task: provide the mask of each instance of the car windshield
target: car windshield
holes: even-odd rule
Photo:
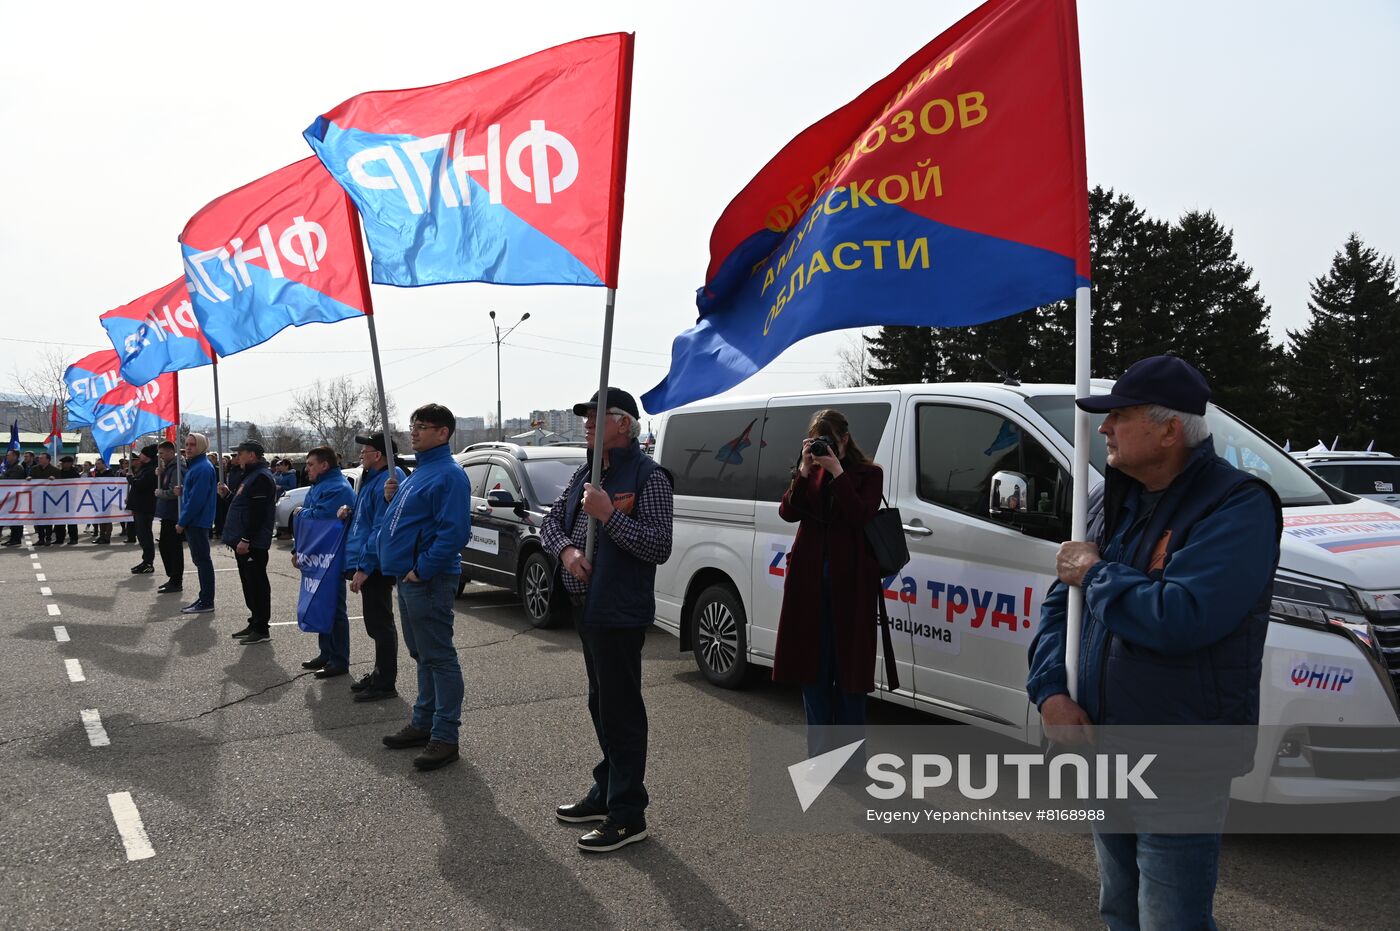
[[[1400,485],[1400,460],[1395,461],[1373,462],[1356,461],[1341,463],[1334,462],[1313,466],[1314,470],[1326,480],[1348,492],[1360,495],[1392,495]]]
[[[1208,406],[1206,418],[1218,454],[1240,468],[1269,482],[1286,507],[1317,506],[1333,503],[1323,487],[1307,470],[1244,423],[1212,404]],[[1066,439],[1073,442],[1073,399],[1066,394],[1028,397],[1028,402]],[[1093,435],[1090,458],[1092,465],[1102,476],[1106,467],[1106,448],[1103,436],[1097,433],[1105,415],[1090,414]]]
[[[585,455],[575,457],[552,459],[527,460],[524,465],[531,488],[538,500],[531,503],[541,509],[547,509],[559,497],[572,475],[585,460]]]

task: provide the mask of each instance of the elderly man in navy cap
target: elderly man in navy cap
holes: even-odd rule
[[[642,451],[639,444],[639,409],[631,394],[608,387],[605,411],[599,411],[598,394],[574,407],[575,414],[584,417],[589,448],[588,461],[577,470],[543,521],[541,536],[546,549],[562,563],[564,584],[574,601],[588,680],[588,705],[603,756],[592,772],[593,784],[581,801],[559,807],[555,816],[567,823],[602,822],[577,841],[583,851],[607,852],[646,838],[645,812],[649,799],[644,784],[648,733],[646,711],[641,692],[641,653],[647,629],[655,620],[655,569],[669,557],[672,546],[673,486],[670,474]],[[596,548],[591,561],[585,554],[588,518],[598,520]],[[601,487],[591,484],[592,460],[603,456]]]
[[[1258,722],[1262,657],[1283,522],[1279,497],[1267,483],[1240,470],[1216,454],[1205,416],[1211,389],[1201,373],[1180,358],[1160,355],[1134,363],[1106,394],[1076,399],[1080,409],[1107,415],[1099,429],[1107,444],[1106,480],[1090,495],[1088,542],[1064,542],[1056,558],[1058,580],[1044,600],[1039,630],[1030,649],[1029,691],[1050,737],[1067,737],[1084,725],[1252,725]],[[1219,832],[1204,834],[1094,834],[1101,881],[1100,912],[1110,928],[1213,928],[1212,907],[1221,846]],[[1084,613],[1079,645],[1078,701],[1070,699],[1065,661],[1067,587],[1083,589]],[[1200,799],[1222,823],[1230,778],[1252,769],[1253,745],[1236,746]]]

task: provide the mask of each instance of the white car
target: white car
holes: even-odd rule
[[[1368,451],[1318,451],[1294,452],[1294,457],[1329,483],[1350,493],[1395,507],[1400,507],[1400,459],[1388,453]]]
[[[883,662],[876,662],[876,697],[1040,744],[1040,716],[1026,696],[1027,650],[1039,621],[1041,599],[1052,583],[1057,545],[1069,536],[1074,387],[1066,385],[935,384],[878,387],[704,401],[668,413],[661,427],[656,457],[676,479],[673,554],[656,575],[657,625],[677,635],[708,681],[737,688],[751,667],[772,665],[788,554],[796,528],[778,518],[778,506],[812,413],[827,406],[841,410],[863,449],[884,467],[887,500],[901,512],[912,562],[885,583],[900,689],[886,687]],[[1263,802],[1328,802],[1380,800],[1400,796],[1400,750],[1356,730],[1400,726],[1400,514],[1324,483],[1248,425],[1212,405],[1206,414],[1218,454],[1270,482],[1285,504],[1285,527],[1261,678],[1261,737],[1254,771],[1234,783],[1235,798]],[[994,480],[1011,479],[1024,505],[995,507]],[[1336,761],[1365,761],[1375,778],[1337,778]],[[1106,455],[1102,437],[1094,434],[1092,482],[1101,481]],[[1106,393],[1112,382],[1098,380],[1093,390]]]
[[[283,494],[276,502],[276,533],[291,533],[293,511],[303,505],[306,496],[310,489],[311,485],[302,485]],[[356,466],[352,468],[343,469],[343,473],[353,488],[357,489],[362,467]]]

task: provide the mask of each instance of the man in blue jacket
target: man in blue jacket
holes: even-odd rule
[[[387,508],[384,490],[389,475],[384,434],[377,432],[355,438],[361,444],[360,457],[362,471],[353,508],[343,507],[339,516],[350,523],[346,545],[344,567],[350,582],[350,591],[361,596],[364,627],[375,644],[375,667],[351,687],[357,702],[377,701],[395,696],[398,656],[398,638],[393,615],[393,578],[380,572],[375,536]],[[404,480],[404,472],[396,467],[393,472],[396,483]]]
[[[430,403],[412,413],[409,438],[416,455],[416,470],[399,485],[378,528],[377,539],[380,573],[396,579],[405,644],[417,665],[418,693],[409,725],[382,740],[388,748],[425,747],[413,764],[420,770],[433,770],[459,759],[458,736],[464,684],[453,640],[453,604],[461,571],[460,551],[470,537],[471,484],[453,458],[448,442],[455,428],[455,417],[448,408]]]
[[[182,609],[183,614],[209,613],[214,610],[215,580],[210,547],[210,532],[215,518],[217,475],[206,457],[209,442],[203,434],[192,432],[186,436],[185,451],[188,464],[182,475],[183,484],[173,489],[180,502],[176,531],[184,537],[188,545],[192,562],[196,565],[200,591],[196,600]]]
[[[1076,399],[1081,409],[1108,415],[1101,427],[1108,453],[1105,481],[1090,497],[1088,542],[1066,542],[1057,554],[1057,582],[1046,597],[1036,638],[1031,645],[1028,691],[1051,738],[1073,743],[1087,725],[1252,725],[1258,722],[1259,686],[1273,580],[1282,529],[1281,505],[1272,487],[1216,456],[1205,418],[1210,386],[1195,368],[1177,357],[1157,356],[1132,364],[1108,394]],[[1100,911],[1110,928],[1213,928],[1212,907],[1221,844],[1218,834],[1095,834],[1101,882]],[[1253,744],[1236,747],[1199,797],[1217,823],[1223,819],[1230,777],[1250,771],[1254,750]],[[1067,586],[1079,586],[1084,594],[1076,700],[1070,698],[1065,660]]]
[[[297,518],[336,519],[341,508],[354,503],[354,491],[342,472],[336,452],[328,446],[319,446],[307,452],[306,469],[311,486],[301,506],[294,511],[293,529],[297,526]],[[318,634],[319,652],[317,657],[302,663],[303,668],[316,670],[315,678],[326,679],[346,674],[349,670],[350,640],[344,579],[327,576],[321,584],[334,584],[337,588],[336,612],[331,632]],[[295,547],[291,558],[294,567],[299,567],[299,559]]]

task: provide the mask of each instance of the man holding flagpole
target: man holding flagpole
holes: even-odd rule
[[[181,609],[182,615],[214,612],[215,584],[209,536],[215,515],[216,477],[213,466],[207,459],[208,441],[204,434],[192,432],[186,436],[185,451],[188,464],[182,477],[183,485],[178,485],[173,489],[180,502],[178,521],[175,530],[184,537],[198,573],[199,594],[195,601]]]

